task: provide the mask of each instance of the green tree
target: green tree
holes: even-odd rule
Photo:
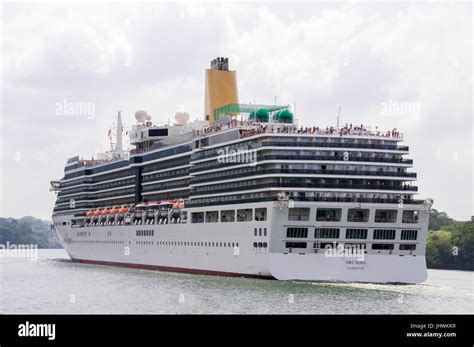
[[[431,209],[430,212],[430,216],[429,221],[428,230],[436,231],[441,229],[444,226],[450,225],[456,222],[453,219],[448,216],[446,212],[440,212],[435,209]]]
[[[437,231],[430,231],[428,235],[426,250],[426,254],[427,266],[430,268],[452,268],[453,262],[452,256],[453,246],[451,239],[452,235],[451,232],[443,230],[439,230]]]

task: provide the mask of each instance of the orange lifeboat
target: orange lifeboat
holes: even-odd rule
[[[123,205],[119,208],[118,212],[119,214],[123,214],[128,212],[130,208],[131,207],[127,205]]]
[[[110,207],[106,207],[102,210],[101,215],[106,215],[110,213],[111,209]]]
[[[109,213],[111,214],[115,214],[119,213],[120,207],[121,206],[116,206],[112,207],[112,209],[110,209]]]
[[[97,210],[94,208],[90,210],[86,213],[86,217],[90,217],[94,215],[94,212]]]
[[[102,211],[102,209],[101,211],[98,207],[93,213],[93,216],[97,216],[101,215]]]

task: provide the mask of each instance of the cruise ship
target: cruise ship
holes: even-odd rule
[[[425,249],[431,199],[415,199],[417,174],[412,171],[413,161],[407,157],[410,149],[403,143],[403,135],[396,129],[385,131],[363,125],[346,124],[327,127],[299,125],[290,105],[239,104],[236,71],[229,70],[229,59],[220,57],[213,60],[205,73],[205,112],[202,119],[191,121],[187,112],[179,111],[172,124],[156,125],[146,111],[135,112],[136,122],[125,134],[120,111],[117,117],[115,142],[109,151],[88,159],[76,156],[67,160],[62,179],[51,181],[51,189],[57,196],[52,215],[53,223],[62,244],[74,262],[201,274],[267,278],[283,280],[389,283],[420,283],[427,279]],[[129,135],[129,149],[123,145],[123,135]]]

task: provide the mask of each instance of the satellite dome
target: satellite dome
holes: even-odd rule
[[[283,109],[285,110],[278,111],[274,116],[274,120],[277,122],[284,123],[293,123],[293,113],[287,109]]]
[[[190,117],[188,113],[184,111],[180,111],[175,114],[175,118],[176,124],[181,125],[185,125],[189,121]]]
[[[147,112],[142,110],[140,110],[135,112],[135,117],[138,122],[145,122],[147,120],[147,116],[148,116]]]
[[[152,116],[151,118],[151,115],[148,114],[146,117],[146,120],[151,120]]]
[[[255,116],[257,122],[268,122],[269,120],[269,112],[265,109],[260,109],[256,111]]]

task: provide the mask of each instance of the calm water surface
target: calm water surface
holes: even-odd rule
[[[391,285],[348,283],[308,283],[192,275],[79,264],[71,262],[64,250],[40,250],[37,262],[22,258],[0,258],[0,313],[134,313],[143,314],[164,313],[248,313],[268,314],[276,313],[357,314],[474,313],[474,272],[438,270],[429,270],[429,279],[422,285]]]

